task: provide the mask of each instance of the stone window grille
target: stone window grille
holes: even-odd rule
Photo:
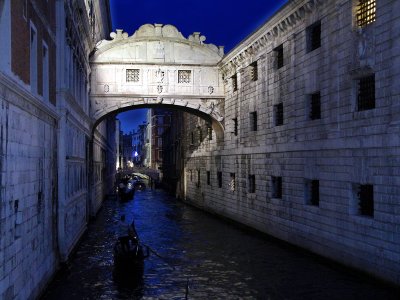
[[[255,111],[250,113],[250,118],[251,130],[253,131],[257,131],[257,112]]]
[[[254,62],[250,65],[251,67],[251,80],[253,81],[257,81],[258,79],[258,65],[256,60],[255,62]]]
[[[201,183],[200,175],[200,171],[198,168],[197,173],[197,182],[196,186],[199,187],[200,187]]]
[[[232,89],[234,92],[237,91],[238,87],[237,76],[237,74],[236,74],[231,77],[232,81]]]
[[[221,188],[222,188],[222,173],[223,172],[219,171],[217,173],[218,187]]]
[[[283,125],[283,103],[279,103],[279,104],[274,105],[275,122],[275,126],[279,126]]]
[[[359,0],[358,3],[356,10],[356,15],[357,25],[360,27],[364,27],[369,24],[374,22],[376,19],[376,1],[374,0]]]
[[[207,185],[211,185],[211,176],[210,171],[208,171],[206,172],[207,176]]]
[[[320,198],[319,193],[319,180],[307,180],[306,182],[305,189],[306,203],[310,205],[319,206],[319,202]]]
[[[234,127],[233,129],[235,130],[233,132],[236,137],[238,134],[238,121],[237,117],[233,119],[232,119]]]
[[[310,95],[310,105],[309,118],[312,120],[320,119],[321,117],[321,99],[320,92],[318,92]]]
[[[138,69],[127,69],[126,72],[126,82],[139,82],[139,78],[140,70]]]
[[[306,28],[307,36],[307,51],[310,52],[320,47],[321,45],[321,23],[322,22],[318,21]]]
[[[272,197],[275,198],[281,199],[282,197],[282,177],[274,176],[273,175],[271,179],[272,187]]]
[[[283,45],[277,46],[274,50],[276,58],[276,65],[277,69],[280,69],[284,64],[284,58]]]
[[[231,191],[235,191],[236,186],[235,177],[235,173],[230,173],[230,184],[229,182],[230,189]]]
[[[212,127],[210,126],[208,126],[207,129],[208,140],[212,140]]]
[[[255,175],[254,174],[250,174],[248,177],[248,181],[249,185],[248,190],[249,193],[255,193],[256,189],[255,179]]]
[[[191,81],[191,70],[178,70],[178,83],[190,83]]]
[[[373,109],[375,108],[375,76],[374,74],[359,79],[358,82],[358,92],[357,105],[358,111]]]
[[[358,202],[358,214],[364,216],[368,216],[373,217],[374,215],[374,198],[373,185],[369,184],[364,184],[366,185],[356,185],[356,194]]]

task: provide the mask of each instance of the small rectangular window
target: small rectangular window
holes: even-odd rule
[[[207,171],[206,175],[207,173],[207,185],[211,185],[211,180],[210,171]]]
[[[360,215],[373,217],[374,215],[374,198],[373,185],[369,184],[364,184],[366,185],[356,185],[357,189],[358,207],[358,214]]]
[[[358,0],[358,4],[356,10],[357,10],[356,14],[357,24],[360,27],[364,27],[369,24],[374,22],[376,19],[376,1],[374,0]]]
[[[321,99],[320,92],[318,92],[310,95],[310,105],[309,118],[312,120],[320,119],[321,117]]]
[[[140,70],[138,69],[127,69],[126,72],[126,82],[139,82],[139,78]]]
[[[232,89],[233,91],[237,91],[238,87],[237,79],[237,75],[236,74],[231,77],[232,85]]]
[[[284,60],[283,45],[281,45],[277,47],[274,49],[274,51],[276,59],[276,65],[277,69],[280,69],[284,64]]]
[[[197,170],[197,187],[200,187],[201,183],[200,170]]]
[[[306,204],[317,206],[319,206],[319,198],[320,200],[319,193],[319,180],[306,180],[305,187],[305,192]]]
[[[35,94],[37,94],[38,90],[38,61],[37,57],[38,51],[37,38],[37,34],[36,30],[33,25],[34,24],[31,24],[30,33],[30,81],[31,91]]]
[[[257,81],[258,79],[258,65],[256,60],[255,62],[254,62],[250,65],[251,69],[251,80],[253,81]]]
[[[234,130],[233,132],[236,137],[238,134],[238,121],[237,117],[235,118],[232,119],[232,120],[234,124],[232,125],[234,126],[233,130]]]
[[[321,45],[321,22],[319,21],[315,23],[306,28],[307,38],[307,51],[310,52],[320,47]]]
[[[250,118],[251,130],[253,131],[257,131],[257,112],[255,111],[250,113]]]
[[[256,191],[255,175],[251,174],[250,176],[249,174],[248,181],[249,185],[248,190],[249,193],[255,193]]]
[[[49,100],[49,56],[48,49],[47,45],[43,42],[42,53],[42,89],[43,99],[47,101]]]
[[[279,103],[279,104],[274,105],[275,124],[275,126],[278,126],[283,125],[283,103]]]
[[[190,83],[191,81],[191,70],[178,70],[178,83]]]
[[[212,127],[210,126],[208,126],[207,129],[208,140],[212,140]]]
[[[375,108],[375,76],[374,74],[366,77],[360,78],[358,81],[358,94],[357,103],[358,111],[373,109]]]
[[[282,177],[272,176],[271,180],[272,186],[272,197],[275,198],[281,199],[282,197]]]
[[[220,171],[218,171],[217,174],[218,183],[218,187],[221,188],[222,186],[222,172]]]
[[[235,173],[230,173],[230,181],[229,186],[231,191],[235,191],[236,186],[235,179]]]

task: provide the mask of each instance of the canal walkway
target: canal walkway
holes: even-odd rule
[[[176,200],[162,191],[149,189],[135,194],[134,200],[123,204],[113,199],[107,200],[96,218],[91,224],[81,243],[68,266],[57,276],[44,295],[42,300],[83,299],[186,299],[242,299],[342,299],[386,299],[398,299],[399,290],[374,279],[324,260],[319,257],[217,218]],[[113,278],[113,265],[112,250],[119,219],[121,214],[125,214],[128,222],[134,220],[141,241],[151,247],[153,254],[146,260],[143,274],[137,278],[128,278],[124,280]]]

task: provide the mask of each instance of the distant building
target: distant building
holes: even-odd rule
[[[129,168],[133,166],[133,138],[134,134],[133,132],[129,132],[131,133],[123,134],[123,142],[122,140],[123,147],[122,152],[123,150],[123,168]]]

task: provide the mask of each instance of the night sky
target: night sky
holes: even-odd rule
[[[118,29],[122,29],[131,35],[142,25],[148,23],[170,24],[175,26],[186,37],[195,32],[199,32],[207,38],[205,42],[214,44],[218,46],[225,46],[225,53],[227,53],[260,26],[276,11],[289,0],[248,0],[244,1],[226,0],[171,0],[167,1],[153,0],[110,0],[113,30]],[[127,132],[134,129],[145,120],[146,110],[143,109],[139,110],[134,110],[119,114],[118,117],[121,121],[123,130]]]

